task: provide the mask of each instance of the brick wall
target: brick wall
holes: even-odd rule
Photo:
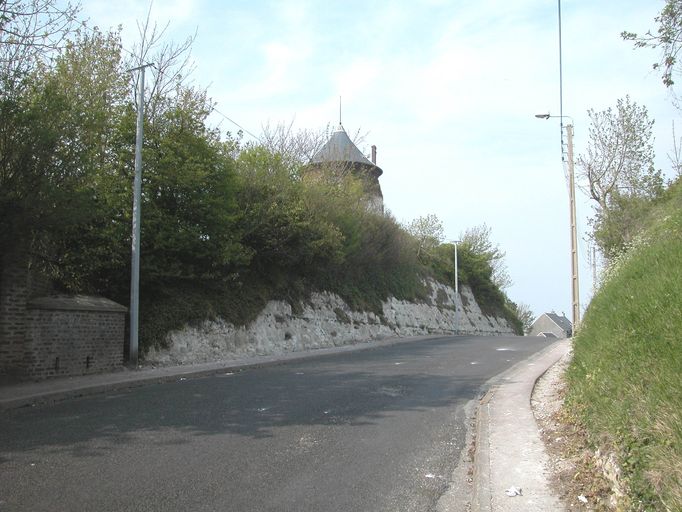
[[[23,373],[24,355],[24,336],[26,329],[27,312],[26,307],[30,294],[27,261],[11,257],[5,252],[0,263],[0,375],[14,376]]]
[[[81,296],[45,296],[52,292],[51,282],[32,266],[31,261],[26,252],[16,249],[0,253],[0,382],[102,372],[119,368],[123,363],[123,350],[126,308],[104,298]]]
[[[34,379],[97,373],[115,370],[123,365],[123,346],[126,308],[104,298],[81,296],[70,296],[64,297],[54,296],[36,299],[28,302],[27,317],[27,326],[23,367],[25,376]]]

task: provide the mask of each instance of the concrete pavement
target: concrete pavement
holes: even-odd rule
[[[533,512],[561,511],[566,509],[550,489],[547,469],[548,459],[531,406],[531,396],[535,383],[550,367],[561,359],[570,349],[570,339],[557,342],[523,362],[516,365],[499,377],[480,402],[477,418],[476,447],[474,462],[472,512],[512,512],[516,511]],[[520,489],[521,494],[516,494],[512,488]]]

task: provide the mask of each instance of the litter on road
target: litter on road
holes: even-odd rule
[[[514,486],[511,486],[511,487],[505,490],[506,495],[510,497],[521,496],[522,494],[522,489]]]

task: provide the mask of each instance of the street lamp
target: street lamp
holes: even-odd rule
[[[458,321],[458,300],[459,296],[458,285],[458,265],[457,248],[457,244],[461,242],[458,240],[451,241],[454,245],[454,279],[455,299],[454,308],[455,306],[454,322],[454,326],[453,333],[456,334],[459,322]]]
[[[563,128],[563,118],[571,119],[571,123],[565,125],[567,138],[567,151],[569,182],[570,223],[571,243],[571,262],[572,274],[571,279],[573,335],[577,332],[580,321],[579,290],[578,263],[578,258],[576,216],[575,191],[574,163],[573,150],[573,128],[572,119],[568,116],[552,116],[549,113],[545,114],[536,114],[535,117],[541,119],[557,118],[561,119]],[[563,159],[563,144],[562,146],[562,161]]]
[[[129,360],[132,365],[137,366],[138,360],[139,303],[140,247],[141,199],[142,171],[142,148],[143,142],[144,96],[145,69],[154,65],[149,63],[127,70],[131,71],[139,71],[137,98],[138,102],[136,132],[135,169],[133,192],[131,265],[130,323],[129,348]]]

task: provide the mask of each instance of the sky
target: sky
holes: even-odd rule
[[[559,119],[540,120],[535,113],[559,114],[559,35],[557,0],[283,0],[153,0],[150,16],[162,27],[169,23],[165,40],[179,42],[196,33],[192,53],[195,69],[191,77],[195,85],[206,89],[225,118],[215,115],[210,120],[227,132],[245,128],[245,141],[261,135],[264,125],[293,124],[294,129],[322,130],[339,123],[339,96],[342,100],[342,121],[347,133],[364,135],[360,148],[365,154],[376,144],[385,206],[403,225],[420,216],[435,214],[443,223],[446,241],[458,239],[466,229],[485,224],[490,227],[492,240],[506,253],[505,262],[513,284],[506,292],[514,302],[527,304],[536,315],[551,311],[571,313],[571,286],[569,200],[562,155]],[[647,108],[654,124],[656,166],[672,178],[668,156],[673,147],[672,123],[679,115],[652,64],[659,56],[655,50],[635,48],[619,36],[623,30],[642,33],[655,28],[654,18],[664,4],[663,0],[563,0],[562,4],[563,114],[573,119],[575,157],[587,150],[589,124],[588,109],[604,110],[626,95]],[[137,23],[145,19],[151,4],[136,0],[82,0],[82,14],[89,24],[105,29],[122,26],[123,47],[130,48],[139,40]],[[581,309],[586,307],[594,289],[587,236],[593,206],[581,192],[577,200],[580,269]]]

